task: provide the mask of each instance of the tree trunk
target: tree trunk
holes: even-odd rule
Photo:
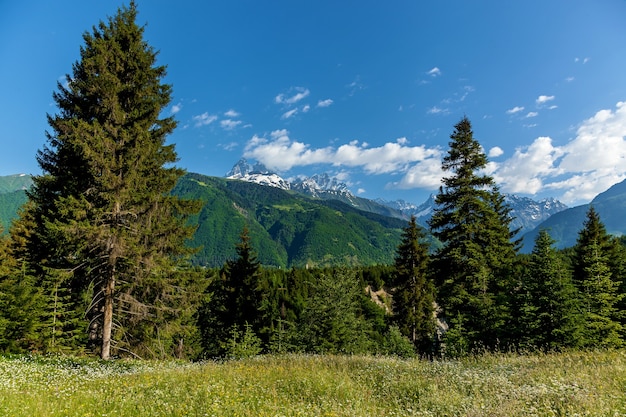
[[[107,279],[104,290],[104,301],[103,324],[102,346],[101,353],[101,359],[106,360],[110,360],[111,341],[113,314],[113,307],[115,283],[115,271]]]

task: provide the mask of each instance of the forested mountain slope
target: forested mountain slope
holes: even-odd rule
[[[389,264],[393,262],[396,248],[400,240],[401,228],[406,227],[407,221],[359,210],[337,200],[318,200],[293,192],[243,181],[206,176],[191,173],[184,176],[173,190],[174,194],[182,197],[202,200],[204,204],[200,213],[191,220],[199,226],[190,245],[200,248],[194,259],[194,263],[207,266],[222,266],[226,260],[234,258],[236,245],[244,226],[248,226],[252,245],[258,253],[259,260],[265,265],[278,267],[303,266]]]

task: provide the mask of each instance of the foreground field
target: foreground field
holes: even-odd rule
[[[0,358],[0,416],[347,416],[626,416],[626,352],[601,352],[521,356],[505,355],[489,355],[456,361],[428,362],[375,357],[309,356],[272,356],[220,363],[209,362],[200,364],[127,361],[102,362],[93,360],[59,357],[22,357]]]

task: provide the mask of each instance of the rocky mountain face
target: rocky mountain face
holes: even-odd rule
[[[283,178],[267,169],[264,165],[259,163],[251,164],[245,159],[241,158],[226,175],[226,178],[233,179],[237,179],[262,185],[271,186],[285,190],[291,190],[317,198],[327,198],[332,197],[343,199],[354,200],[355,196],[351,193],[346,184],[341,182],[325,173],[321,174],[317,174],[310,177],[299,177],[289,180]]]

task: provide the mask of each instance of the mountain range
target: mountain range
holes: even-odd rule
[[[298,177],[294,179],[285,179],[267,169],[264,165],[259,163],[251,164],[245,159],[240,159],[226,175],[227,178],[240,180],[298,192],[315,198],[326,199],[336,199],[360,209],[407,220],[414,215],[418,224],[428,228],[428,221],[436,207],[435,196],[431,195],[424,203],[418,205],[401,200],[389,201],[381,199],[370,200],[361,198],[352,194],[346,184],[341,182],[325,173],[306,177]],[[553,198],[536,201],[526,197],[507,194],[504,198],[511,209],[511,214],[514,219],[511,226],[514,229],[520,229],[520,236],[530,231],[554,214],[567,209],[566,205]]]
[[[388,264],[392,262],[402,229],[413,214],[420,225],[426,227],[436,205],[434,195],[420,205],[402,201],[369,200],[353,195],[345,184],[326,174],[286,179],[260,165],[241,160],[222,178],[189,173],[181,178],[173,191],[177,196],[202,200],[204,204],[199,214],[189,220],[198,227],[190,245],[199,249],[192,260],[195,264],[215,267],[236,256],[235,248],[244,227],[249,229],[252,244],[264,265],[277,267],[306,266]],[[519,236],[523,236],[523,252],[529,252],[540,229],[548,229],[558,248],[572,247],[583,224],[589,205],[569,208],[555,199],[535,200],[514,195],[504,196],[515,218],[512,227],[521,229]],[[626,181],[615,185],[591,201],[610,233],[618,235],[626,233],[626,220],[623,215],[626,204]],[[33,182],[28,175],[0,176],[0,219],[6,229],[27,197],[25,191]],[[434,238],[428,238],[432,247],[437,247],[438,243]]]

